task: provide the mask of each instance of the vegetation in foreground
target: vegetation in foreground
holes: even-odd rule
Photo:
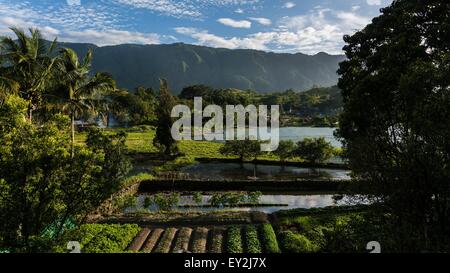
[[[344,142],[344,150],[355,176],[364,182],[359,192],[363,192],[373,204],[367,211],[359,212],[351,211],[330,213],[312,209],[307,215],[294,211],[279,214],[276,233],[281,251],[296,252],[359,252],[373,236],[382,243],[384,251],[403,252],[446,252],[450,250],[449,229],[450,126],[444,122],[450,115],[450,89],[449,16],[450,4],[445,1],[396,0],[362,30],[344,38],[347,60],[340,64],[338,86],[342,90],[343,112],[339,119],[339,136]],[[73,226],[84,224],[87,215],[120,189],[130,166],[126,154],[125,133],[109,134],[94,128],[86,134],[85,145],[74,145],[75,119],[94,122],[100,119],[108,119],[109,114],[119,115],[121,107],[120,95],[111,77],[105,74],[89,75],[90,53],[81,61],[72,51],[61,49],[56,53],[56,43],[46,44],[37,30],[31,30],[29,37],[21,30],[13,29],[17,38],[2,38],[0,53],[0,218],[9,220],[0,222],[0,246],[16,252],[48,251],[50,245],[69,233]],[[83,246],[86,251],[121,251],[139,231],[135,226],[103,226],[88,228],[85,236],[92,239]],[[169,155],[179,155],[179,147],[165,137],[170,124],[167,114],[173,99],[162,80],[157,104],[159,116],[155,135],[157,150]],[[227,231],[224,241],[229,252],[246,252],[247,241],[242,227],[236,226]],[[156,229],[154,235],[145,249],[153,249],[162,233],[162,239],[155,249],[166,253],[176,231]],[[255,143],[241,143],[245,148],[227,150],[227,154],[245,159],[258,157],[251,148]],[[193,250],[200,252],[206,249],[204,228],[194,231],[198,239]],[[315,153],[317,147],[325,147],[320,143],[302,143],[301,151],[315,151],[309,161],[324,159]],[[173,163],[177,166],[194,159],[186,155]],[[253,235],[248,237],[254,250],[255,243]],[[125,117],[141,110],[125,112]],[[148,113],[152,111],[150,107],[141,111]],[[140,95],[152,97],[150,92]],[[238,154],[240,150],[246,151],[245,155]],[[144,107],[144,103],[131,106]],[[283,145],[287,150],[291,144]]]

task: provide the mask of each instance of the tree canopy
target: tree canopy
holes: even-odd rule
[[[344,48],[348,60],[341,63],[338,73],[340,74],[339,86],[342,90],[344,105],[344,111],[341,117],[338,135],[342,138],[352,171],[362,180],[366,181],[367,191],[373,197],[373,201],[379,201],[393,216],[392,232],[398,249],[411,251],[418,249],[438,249],[446,244],[448,228],[448,208],[450,168],[450,125],[447,121],[450,114],[450,5],[448,1],[397,0],[382,10],[382,15],[373,19],[371,24],[355,34],[343,37],[347,44]]]

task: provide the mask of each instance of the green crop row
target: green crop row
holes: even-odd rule
[[[156,253],[167,253],[171,250],[170,249],[172,241],[174,238],[177,231],[177,229],[175,228],[167,228],[164,232],[160,239],[160,240],[154,251]]]
[[[271,224],[267,223],[268,224],[263,224],[261,228],[261,242],[265,253],[280,253],[280,249],[278,244],[276,235],[274,230]]]
[[[241,228],[237,226],[233,226],[228,229],[227,236],[227,240],[226,249],[228,253],[243,253],[242,241],[241,236]]]
[[[246,250],[247,253],[260,253],[262,252],[261,245],[258,235],[258,231],[256,227],[252,225],[248,225],[245,230],[245,234]]]

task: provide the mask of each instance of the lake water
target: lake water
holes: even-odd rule
[[[189,178],[194,179],[201,179],[220,180],[235,179],[244,180],[251,176],[252,178],[254,175],[254,164],[248,163],[241,164],[234,163],[210,162],[186,166],[180,169],[181,173],[189,174]],[[285,179],[285,180],[301,178],[320,178],[340,180],[344,180],[350,179],[350,173],[348,170],[332,169],[319,169],[314,172],[308,168],[304,168],[289,166],[284,167],[275,165],[257,165],[256,170],[256,174],[257,178],[262,180],[271,179]]]
[[[262,195],[260,199],[260,204],[265,204],[265,206],[255,207],[178,207],[174,208],[174,211],[185,212],[203,212],[231,210],[232,211],[258,211],[266,213],[271,213],[282,210],[301,208],[309,209],[310,208],[320,208],[330,206],[339,206],[348,204],[349,198],[345,196],[339,200],[335,200],[331,194],[326,194],[322,195]],[[148,195],[142,194],[138,196],[138,203],[136,207],[126,209],[125,212],[132,212],[138,209],[144,209],[144,199],[152,195]],[[196,205],[191,195],[181,195],[178,206],[191,205]],[[208,205],[211,195],[205,194],[202,199],[201,205]],[[146,208],[150,211],[157,211],[157,205],[152,205]],[[270,206],[271,203],[275,206]]]
[[[334,133],[336,130],[336,128],[309,127],[308,127],[281,127],[280,130],[280,140],[291,140],[295,142],[302,140],[305,138],[316,138],[323,137],[335,147],[342,147],[342,143],[334,137]]]
[[[330,142],[333,146],[338,148],[342,147],[342,143],[334,137],[334,133],[336,130],[336,128],[322,127],[280,127],[279,132],[280,140],[291,140],[297,142],[306,138],[315,138],[324,137],[326,141]],[[239,132],[243,132],[244,129],[236,131]]]

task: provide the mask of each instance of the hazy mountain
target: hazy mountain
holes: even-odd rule
[[[167,78],[173,93],[179,93],[183,87],[196,84],[202,84],[209,85],[215,88],[227,88],[250,89],[261,92],[282,91],[291,88],[295,90],[307,90],[314,85],[321,86],[330,86],[336,84],[338,63],[344,59],[344,55],[332,55],[321,53],[312,56],[303,54],[281,54],[252,50],[245,50],[241,49],[233,50],[190,45],[181,43],[166,45],[132,45],[128,44],[112,46],[98,47],[92,44],[61,43],[61,46],[72,48],[82,57],[90,47],[94,50],[93,71],[102,71],[111,73],[115,78],[119,86],[130,89],[140,86],[158,87],[158,78]]]

